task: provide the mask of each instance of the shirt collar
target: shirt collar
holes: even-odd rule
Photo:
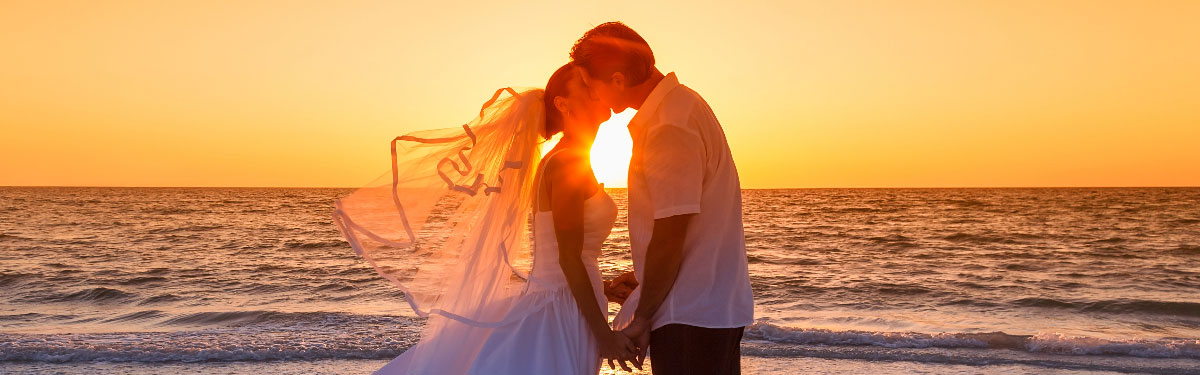
[[[633,118],[629,122],[628,128],[633,129],[639,129],[645,126],[645,122],[654,115],[665,96],[680,84],[674,72],[670,72],[656,85]]]

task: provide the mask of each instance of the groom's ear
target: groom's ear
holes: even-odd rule
[[[626,82],[627,82],[626,78],[624,74],[618,71],[613,73],[610,79],[610,83],[616,88],[622,89],[626,87]]]

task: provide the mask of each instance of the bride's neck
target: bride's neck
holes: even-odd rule
[[[581,123],[573,122],[565,123],[565,130],[562,134],[559,144],[569,147],[578,147],[585,151],[589,151],[597,135],[598,128],[585,126]]]
[[[585,151],[589,151],[594,141],[594,136],[567,135],[565,133],[563,137],[559,142],[560,147],[567,149],[580,149]]]

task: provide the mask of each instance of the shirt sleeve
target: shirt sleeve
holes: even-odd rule
[[[701,212],[702,187],[705,173],[705,147],[700,137],[695,131],[671,124],[662,124],[649,130],[646,140],[644,155],[642,160],[646,183],[654,213],[654,219]]]

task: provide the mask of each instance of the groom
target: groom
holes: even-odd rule
[[[629,226],[636,279],[642,281],[624,304],[621,314],[626,316],[632,307],[633,317],[624,331],[640,348],[638,363],[649,353],[654,374],[740,374],[740,342],[744,327],[753,322],[753,306],[741,214],[741,192],[737,171],[723,131],[711,108],[698,93],[680,84],[674,73],[664,75],[655,67],[653,54],[647,42],[629,27],[619,22],[608,22],[592,29],[576,42],[571,52],[572,62],[582,68],[583,80],[594,96],[619,113],[630,107],[638,111],[628,125],[634,148],[629,167]]]

